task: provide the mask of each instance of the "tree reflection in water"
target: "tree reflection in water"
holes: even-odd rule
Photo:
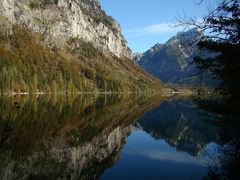
[[[208,112],[214,113],[219,118],[212,118],[209,122],[220,128],[219,137],[220,135],[220,140],[223,145],[218,148],[220,153],[218,157],[220,161],[220,166],[214,168],[210,168],[207,178],[214,179],[238,179],[240,176],[239,168],[240,170],[240,123],[239,118],[240,120],[240,115],[239,108],[240,110],[239,98],[239,94],[230,94],[223,97],[219,99],[219,98],[212,97],[205,99],[200,98],[196,100],[198,107]]]
[[[54,179],[58,178],[85,179],[97,179],[104,170],[115,162],[119,157],[119,153],[128,136],[131,131],[130,125],[145,111],[152,108],[160,103],[158,98],[146,98],[136,95],[102,95],[98,97],[94,97],[89,95],[81,96],[45,96],[23,97],[19,96],[15,97],[1,97],[0,105],[0,176],[4,179],[14,179],[39,178]]]
[[[135,149],[140,152],[157,152],[151,156],[160,155],[155,162],[164,165],[164,155],[182,158],[182,163],[189,161],[201,166],[203,162],[205,167],[205,159],[198,164],[197,158],[209,156],[216,165],[211,164],[210,170],[206,176],[207,179],[212,178],[229,177],[236,175],[239,159],[239,146],[237,126],[234,129],[230,120],[226,121],[226,116],[210,114],[203,110],[198,108],[192,100],[186,99],[170,99],[163,101],[164,99],[160,97],[145,98],[140,95],[101,95],[97,97],[86,95],[81,96],[31,96],[1,97],[0,102],[0,177],[3,179],[34,179],[38,178],[51,179],[63,178],[64,179],[99,179],[106,169],[114,169],[115,165],[122,162],[120,156],[124,158],[124,149],[123,147],[127,141],[128,136],[135,130],[144,131],[154,137],[147,142],[142,141],[134,142],[136,148],[144,148],[142,149]],[[207,154],[206,148],[210,147],[214,141],[218,145],[220,154]],[[164,152],[163,149],[151,149],[148,143],[153,143],[155,147],[160,147],[171,150],[171,152]],[[149,165],[156,166],[148,161]],[[142,173],[136,172],[138,176]],[[179,165],[183,167],[184,163]],[[157,167],[151,167],[153,170]],[[153,173],[159,173],[159,171]]]

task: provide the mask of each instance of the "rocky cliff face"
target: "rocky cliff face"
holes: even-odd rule
[[[31,29],[44,35],[44,42],[54,48],[60,49],[64,49],[66,44],[70,38],[78,38],[88,42],[92,42],[94,46],[105,53],[110,52],[119,57],[124,57],[131,58],[131,50],[128,48],[127,43],[122,34],[119,24],[111,17],[105,14],[97,0],[0,0],[0,16],[5,17],[13,24],[18,24]]]
[[[169,83],[197,83],[200,81],[197,75],[197,71],[195,66],[193,63],[193,58],[195,55],[200,53],[197,48],[196,44],[204,34],[196,28],[195,28],[185,32],[181,32],[167,41],[165,44],[157,44],[144,53],[138,61],[137,63],[144,69],[150,73],[154,75],[165,82]]]

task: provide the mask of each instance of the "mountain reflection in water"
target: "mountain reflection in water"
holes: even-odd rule
[[[192,101],[175,99],[163,101],[162,97],[144,98],[139,95],[102,95],[98,97],[88,95],[69,96],[9,97],[1,97],[0,102],[0,179],[100,179],[147,179],[161,178],[200,179],[206,175],[209,167],[215,165],[211,158],[218,146],[218,128],[210,125],[206,120],[209,115],[198,109]]]

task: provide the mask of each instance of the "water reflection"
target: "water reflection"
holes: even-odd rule
[[[0,102],[0,175],[1,179],[85,179],[146,179],[167,178],[198,179],[204,177],[207,173],[208,167],[215,165],[210,157],[214,154],[219,142],[218,128],[209,124],[206,120],[209,115],[198,109],[192,101],[175,99],[163,101],[161,97],[145,98],[135,95],[104,95],[97,97],[85,95],[83,96],[71,96],[7,97],[1,97]]]
[[[97,98],[89,96],[47,97],[43,96],[37,97],[2,97],[0,104],[0,161],[0,175],[1,179],[24,179],[33,178],[54,179],[58,178],[85,179],[97,179],[102,172],[113,164],[119,157],[119,152],[125,142],[127,137],[131,131],[130,125],[145,111],[157,105],[160,101],[149,99],[145,99],[139,96],[132,96],[128,97],[115,95],[113,96],[101,96]]]
[[[177,99],[170,99],[170,100],[163,102],[160,106],[149,112],[143,115],[136,124],[136,127],[141,128],[149,134],[156,139],[163,139],[176,148],[176,149],[187,152],[196,157],[206,145],[212,142],[219,142],[219,137],[218,128],[210,124],[207,120],[212,117],[211,114],[207,113],[202,110],[198,109],[196,105],[193,101],[189,100]]]
[[[100,177],[103,179],[201,179],[205,177],[210,167],[219,166],[216,158],[219,146],[218,128],[208,123],[207,119],[213,116],[201,110],[199,110],[191,100],[171,99],[161,103],[159,106],[141,116],[138,121],[133,124],[134,129],[122,151],[120,159],[113,167],[105,171],[105,173]]]

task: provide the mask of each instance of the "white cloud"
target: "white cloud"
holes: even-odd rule
[[[137,36],[154,35],[163,34],[171,32],[176,32],[181,30],[183,28],[178,27],[174,27],[174,24],[172,23],[159,23],[155,24],[152,24],[148,26],[140,28],[136,28],[130,29],[124,31],[125,33],[131,36]]]
[[[162,161],[168,161],[172,162],[179,163],[189,164],[202,166],[207,167],[211,165],[214,165],[214,163],[210,157],[206,155],[202,155],[202,154],[198,157],[190,156],[192,155],[182,152],[173,152],[175,151],[165,152],[160,150],[150,149],[145,149],[141,150],[137,149],[131,149],[131,151],[125,151],[126,154],[131,154],[145,157],[150,159]]]

